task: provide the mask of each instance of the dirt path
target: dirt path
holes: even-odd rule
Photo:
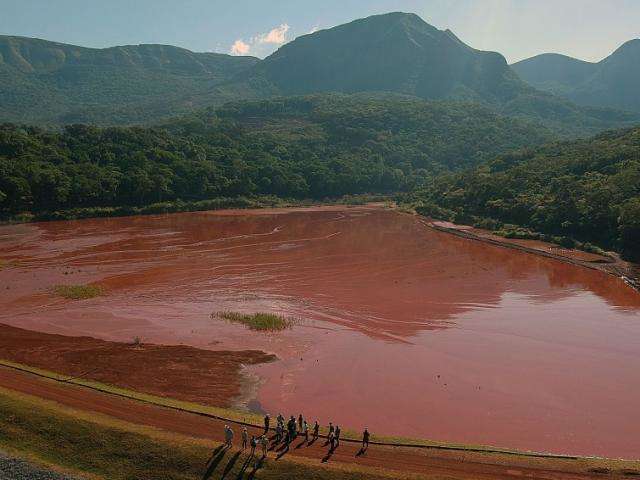
[[[353,463],[364,466],[404,472],[445,476],[449,478],[463,479],[535,478],[548,480],[602,478],[601,475],[587,473],[587,467],[579,461],[561,460],[551,461],[483,454],[474,454],[405,448],[372,446],[365,456],[356,456],[360,445],[344,443],[326,460],[330,462]],[[0,367],[0,386],[26,394],[53,401],[65,406],[90,412],[95,412],[128,422],[149,426],[184,435],[222,441],[223,422],[212,419],[145,404],[104,394],[80,387],[60,384],[6,368]],[[293,448],[285,454],[317,459],[320,464],[327,454],[327,448],[321,440],[312,445]],[[275,457],[277,453],[271,452],[270,457]],[[249,434],[259,434],[256,429]],[[299,442],[294,442],[293,446],[298,447]]]

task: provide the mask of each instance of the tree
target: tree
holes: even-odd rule
[[[626,202],[621,209],[618,221],[620,237],[621,250],[626,257],[635,261],[640,261],[640,197],[636,197]]]

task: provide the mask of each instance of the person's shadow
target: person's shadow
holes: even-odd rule
[[[330,448],[325,457],[323,457],[322,462],[322,463],[326,463],[329,461],[333,454],[335,450],[335,446],[334,448]]]
[[[221,480],[224,480],[229,473],[230,473],[241,454],[239,450],[236,454],[231,457],[225,468],[221,477]]]
[[[276,458],[276,460],[278,460],[288,453],[290,448],[290,444],[288,443],[286,443],[284,447],[280,449],[279,448],[279,452]]]
[[[202,480],[206,480],[210,479],[214,472],[217,467],[225,456],[227,450],[227,446],[221,445],[213,451],[212,455],[206,463],[207,469],[205,473],[202,478]]]
[[[240,469],[236,478],[236,480],[242,480],[244,476],[244,474],[249,465],[250,465],[251,461],[254,457],[253,455],[248,455],[246,459]]]
[[[355,456],[357,457],[361,456],[365,454],[368,448],[363,446],[356,454]]]
[[[257,472],[262,467],[266,457],[262,457],[258,460],[257,460],[252,471],[250,473],[247,478],[247,480],[252,480],[254,479]]]

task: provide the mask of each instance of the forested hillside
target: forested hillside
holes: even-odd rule
[[[29,38],[0,36],[0,122],[26,123],[50,127],[81,123],[105,126],[150,125],[231,101],[243,101],[304,94],[331,93],[400,94],[428,100],[448,100],[478,103],[500,114],[538,123],[567,138],[584,137],[607,129],[631,126],[640,116],[611,109],[579,106],[566,99],[536,89],[519,78],[500,53],[477,50],[461,41],[452,31],[436,29],[414,14],[396,12],[364,18],[296,38],[263,60],[212,53],[198,53],[167,45],[139,45],[94,49]],[[618,76],[625,79],[624,70]]]
[[[485,108],[471,104],[435,102],[398,98],[353,97],[342,95],[321,95],[259,102],[242,102],[170,122],[155,128],[128,127],[110,128],[77,125],[69,126],[58,132],[8,124],[0,127],[0,212],[4,218],[22,212],[38,213],[77,208],[141,205],[174,200],[194,200],[262,194],[293,198],[321,198],[366,192],[396,192],[414,189],[435,174],[477,164],[509,149],[546,142],[553,136],[545,129],[496,115]]]
[[[35,123],[41,125],[56,125],[73,123],[124,124],[153,122],[233,98],[213,88],[257,62],[257,58],[232,56],[213,53],[196,53],[177,47],[162,45],[141,45],[94,49],[29,38],[0,36],[0,121]]]
[[[463,222],[473,222],[499,229],[504,227],[502,223],[518,225],[539,232],[591,242],[603,247],[620,249],[630,258],[640,259],[640,127],[629,130],[602,134],[592,139],[565,143],[553,143],[542,147],[526,149],[503,155],[471,171],[439,177],[418,195],[423,204],[419,209],[422,213],[448,217]]]

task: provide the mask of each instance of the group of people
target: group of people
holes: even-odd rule
[[[252,435],[250,439],[247,428],[243,427],[241,432],[242,450],[251,449],[250,453],[253,457],[258,446],[262,448],[262,458],[267,457],[271,440],[275,446],[283,442],[285,448],[298,437],[302,436],[305,444],[309,445],[317,440],[320,435],[320,426],[317,419],[311,429],[305,418],[300,414],[297,419],[292,415],[285,423],[285,417],[280,413],[276,419],[275,434],[270,440],[268,436],[271,429],[271,416],[267,413],[264,418],[264,433],[258,436]],[[330,453],[340,446],[341,428],[330,422],[328,426],[327,440],[325,444],[330,446]],[[233,446],[234,433],[230,425],[224,425],[225,446],[229,448]],[[360,453],[365,453],[369,445],[370,434],[365,427],[362,437],[362,447]]]
[[[242,450],[246,450],[250,445],[251,451],[251,456],[255,455],[256,448],[260,445],[262,449],[262,456],[266,458],[269,445],[269,441],[265,433],[258,437],[252,436],[250,442],[247,427],[243,427],[241,434],[242,436]],[[232,447],[233,443],[234,433],[232,429],[229,425],[225,425],[224,427],[225,447]]]
[[[306,442],[309,442],[310,429],[309,425],[302,415],[299,415],[297,422],[294,416],[291,416],[285,426],[285,419],[280,413],[277,418],[277,423],[275,429],[276,434],[273,438],[274,442],[277,444],[283,441],[287,445],[299,436],[303,436]],[[313,428],[312,435],[313,441],[319,437],[319,431],[320,427],[318,421],[316,421]],[[264,419],[264,430],[266,435],[270,429],[271,420],[270,416],[267,414]]]

